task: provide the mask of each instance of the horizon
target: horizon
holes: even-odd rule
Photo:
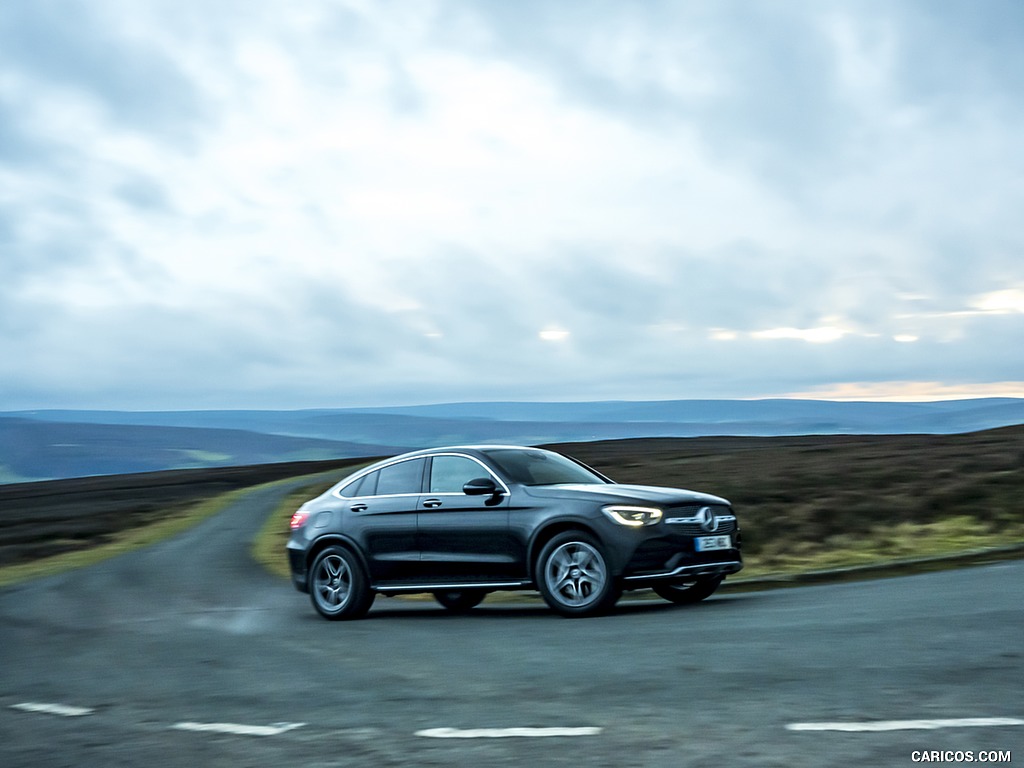
[[[149,411],[51,409],[0,412],[0,483],[190,467],[240,465],[371,455],[445,445],[571,443],[643,438],[766,437],[829,435],[936,435],[963,434],[1024,425],[1024,398],[981,398],[919,402],[768,399],[549,401],[458,402],[360,408],[163,410]]]
[[[143,414],[147,413],[264,412],[296,412],[378,410],[432,408],[463,406],[511,405],[536,406],[620,404],[646,404],[650,405],[676,403],[756,403],[781,402],[835,404],[888,404],[919,405],[967,402],[981,400],[1015,401],[1024,399],[1024,395],[978,395],[955,397],[936,397],[928,399],[848,399],[793,397],[705,398],[622,399],[616,398],[593,400],[478,400],[399,403],[381,405],[323,406],[264,408],[157,408],[131,409],[107,408],[70,408],[56,407],[0,410],[0,414],[22,414],[63,412]]]

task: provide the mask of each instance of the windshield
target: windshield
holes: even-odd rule
[[[513,482],[524,485],[585,484],[606,484],[608,481],[587,468],[559,454],[539,449],[528,450],[518,449],[488,449],[485,453],[502,472]]]

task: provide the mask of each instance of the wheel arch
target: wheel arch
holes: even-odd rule
[[[331,533],[319,537],[307,550],[305,561],[307,573],[318,555],[327,548],[333,545],[340,545],[348,550],[357,558],[367,577],[372,582],[367,561],[357,544],[350,538],[341,534]]]
[[[602,538],[591,524],[585,521],[574,519],[565,519],[552,521],[536,532],[528,547],[527,555],[528,577],[537,585],[537,561],[545,545],[556,536],[564,532],[577,531],[585,533],[592,537],[604,547],[605,545]]]

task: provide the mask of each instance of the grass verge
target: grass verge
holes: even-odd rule
[[[747,579],[792,575],[827,570],[854,570],[862,568],[874,568],[882,564],[922,562],[961,558],[965,553],[1011,551],[1015,548],[1024,548],[1024,522],[1006,522],[1001,530],[993,531],[979,525],[976,517],[964,515],[955,515],[926,523],[904,522],[889,526],[877,525],[858,535],[842,534],[817,543],[803,542],[797,546],[787,545],[783,537],[763,542],[757,553],[747,557],[742,577]]]
[[[866,535],[823,541],[821,545],[783,554],[769,545],[760,548],[760,553],[746,556],[744,571],[726,582],[731,588],[784,586],[802,583],[871,578],[928,571],[994,560],[1024,557],[1024,524],[996,534],[979,530],[974,517],[960,515],[926,524],[903,523],[892,527],[877,527]],[[90,565],[150,545],[188,529],[221,510],[255,487],[270,487],[295,481],[286,479],[222,494],[185,508],[181,513],[145,526],[122,531],[111,541],[94,547],[0,568],[0,587]],[[293,512],[305,501],[318,495],[339,480],[336,471],[308,476],[309,481],[287,494],[268,516],[252,543],[253,558],[271,573],[285,580],[290,576],[285,547],[290,534],[289,521]]]
[[[253,541],[251,549],[252,557],[269,572],[283,578],[291,578],[285,547],[291,533],[289,524],[292,514],[306,501],[319,496],[346,476],[355,473],[369,464],[369,462],[345,468],[344,475],[339,475],[337,470],[308,476],[308,482],[301,485],[285,496],[269,515]]]
[[[251,551],[253,558],[269,572],[282,578],[290,578],[290,571],[285,546],[290,536],[290,528],[289,523],[292,515],[300,505],[324,492],[338,481],[336,472],[331,479],[319,476],[285,496],[269,515],[253,541]]]
[[[15,564],[0,568],[0,587],[10,586],[21,582],[91,565],[119,555],[145,547],[182,532],[220,511],[251,489],[241,488],[185,507],[182,511],[150,524],[117,532],[111,540],[102,544],[24,563]]]

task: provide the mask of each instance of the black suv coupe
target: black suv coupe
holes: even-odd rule
[[[380,461],[349,476],[293,514],[287,550],[295,588],[310,595],[315,610],[328,619],[354,619],[367,613],[376,594],[432,593],[441,605],[455,611],[469,611],[491,591],[537,589],[552,610],[569,617],[593,615],[609,610],[625,590],[651,588],[663,598],[682,605],[711,596],[725,577],[742,569],[739,525],[729,503],[722,498],[686,490],[616,483],[574,459],[544,449],[504,446],[474,446],[423,450]]]

